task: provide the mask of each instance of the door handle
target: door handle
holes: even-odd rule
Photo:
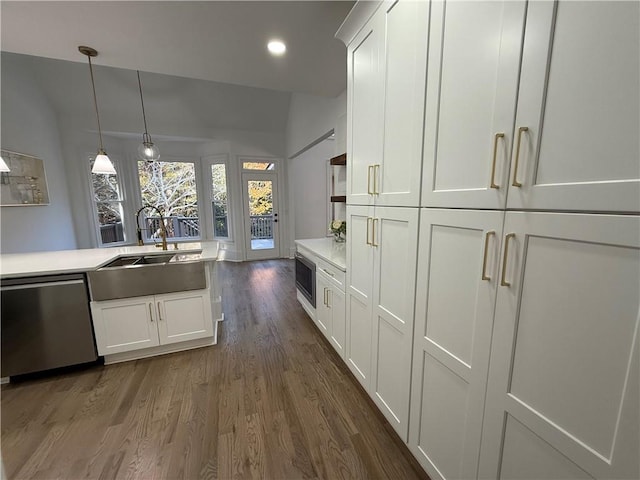
[[[371,188],[371,172],[374,166],[373,165],[369,165],[368,167],[367,182],[367,193],[371,195],[375,193],[374,192]]]
[[[373,164],[373,173],[374,171],[373,180],[373,194],[375,195],[379,195],[379,182],[380,166],[379,164],[375,164],[374,166]]]
[[[490,237],[495,235],[495,231],[490,231],[486,233],[485,239],[483,259],[482,276],[482,280],[490,281],[492,279],[486,273],[487,262],[488,254],[488,249],[489,239]]]
[[[330,308],[332,307],[331,302],[332,293],[330,289],[327,289],[327,307]]]
[[[158,316],[159,321],[162,321],[161,310],[161,308],[160,303],[162,302],[157,302]]]
[[[490,188],[499,189],[499,185],[495,184],[495,176],[497,156],[497,152],[498,140],[505,137],[504,133],[496,133],[494,139],[493,153],[492,168],[491,175]]]
[[[366,228],[367,232],[366,237],[366,244],[368,245],[372,245],[372,243],[370,240],[370,223],[372,219],[371,217],[367,217],[367,224]]]
[[[514,170],[513,177],[512,186],[517,187],[522,187],[522,183],[517,180],[518,176],[519,156],[520,156],[521,142],[522,132],[528,132],[528,127],[521,127],[518,129],[518,133],[516,151],[514,163]]]
[[[377,218],[373,218],[372,237],[372,241],[371,245],[375,247],[377,247],[380,245],[376,243],[376,227],[379,221],[379,219]]]
[[[153,313],[153,308],[152,303],[150,303],[148,304],[149,308],[151,322],[154,322]]]
[[[505,245],[503,259],[502,275],[501,282],[501,286],[510,287],[511,283],[506,281],[506,275],[507,265],[509,246],[510,239],[515,237],[516,233],[510,233],[505,236]]]

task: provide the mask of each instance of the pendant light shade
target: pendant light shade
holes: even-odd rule
[[[137,76],[138,80],[140,97],[145,131],[143,135],[142,142],[138,148],[139,159],[147,161],[157,161],[160,157],[160,153],[158,148],[154,145],[148,132],[142,90],[139,70],[137,72]]]
[[[0,172],[5,173],[10,171],[10,169],[4,159],[0,156]]]
[[[88,58],[93,96],[99,134],[99,149],[93,165],[92,173],[99,174],[116,174],[115,169],[106,152],[103,147],[100,121],[99,117],[97,100],[91,58],[97,56],[98,52],[93,48],[85,46],[79,46],[78,49],[82,54],[87,56]]]

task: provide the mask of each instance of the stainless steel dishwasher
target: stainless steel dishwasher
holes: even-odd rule
[[[1,280],[1,376],[6,377],[95,361],[97,357],[89,306],[89,301],[86,282],[84,274],[68,274]]]

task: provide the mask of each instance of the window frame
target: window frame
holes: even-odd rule
[[[234,226],[233,217],[234,213],[233,204],[233,191],[231,183],[231,177],[229,157],[227,154],[217,154],[215,155],[209,155],[201,159],[203,168],[205,171],[205,182],[204,186],[207,197],[206,213],[207,217],[207,238],[210,238],[221,243],[234,243]],[[225,169],[225,176],[227,192],[227,231],[228,235],[225,237],[215,236],[215,226],[213,223],[213,208],[212,187],[213,181],[211,169],[213,165],[224,165]]]
[[[199,235],[190,237],[167,237],[169,243],[178,242],[176,243],[198,242],[203,241],[206,236],[203,236],[203,230],[207,229],[202,200],[201,182],[202,176],[200,168],[201,166],[197,159],[164,155],[156,162],[173,163],[188,163],[194,166],[195,185],[197,200],[197,207],[199,227]],[[138,165],[139,159],[134,157],[132,168],[133,177],[132,182],[135,186],[136,211],[143,206],[142,192]],[[146,245],[151,245],[157,242],[143,235],[143,243]]]
[[[116,176],[120,199],[116,201],[100,202],[96,200],[93,182],[92,164],[97,154],[95,153],[85,153],[85,158],[89,158],[88,167],[86,170],[88,180],[89,192],[89,196],[91,207],[91,216],[96,244],[100,248],[123,246],[130,243],[128,223],[125,218],[127,209],[127,198],[125,186],[125,178],[123,162],[119,159],[110,158],[116,170]],[[116,203],[120,204],[121,210],[121,219],[123,234],[123,241],[115,242],[104,243],[101,235],[98,206],[99,203]]]

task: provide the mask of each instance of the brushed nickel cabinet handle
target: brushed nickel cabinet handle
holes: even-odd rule
[[[517,187],[522,187],[522,183],[517,180],[518,176],[519,157],[520,155],[521,143],[522,133],[529,131],[528,127],[521,127],[518,129],[518,133],[516,151],[514,163],[514,170],[513,177],[512,186]]]
[[[374,193],[374,192],[371,188],[371,172],[374,167],[373,165],[369,165],[368,167],[367,182],[367,193],[371,195],[375,194]]]
[[[149,308],[151,322],[154,322],[153,313],[153,308],[152,303],[150,303],[148,304]]]
[[[488,231],[485,236],[484,251],[483,258],[482,277],[481,277],[483,281],[490,281],[491,277],[486,274],[487,261],[488,257],[488,249],[489,239],[490,237],[495,235],[495,231]]]
[[[501,188],[495,182],[495,176],[497,156],[497,152],[498,140],[505,137],[504,133],[496,133],[494,138],[493,155],[492,163],[491,178],[490,188],[497,189]]]
[[[366,243],[368,245],[372,245],[372,243],[370,240],[370,223],[372,219],[371,217],[367,217],[367,225],[366,230],[367,228]]]
[[[506,281],[506,275],[507,265],[509,246],[510,239],[515,237],[516,233],[510,233],[505,236],[505,245],[503,259],[502,275],[501,282],[501,286],[510,287],[511,283]]]
[[[333,274],[335,273],[333,273],[329,271],[324,268],[321,269],[328,275],[332,277],[336,276]]]
[[[160,302],[157,302],[158,313],[158,317],[159,321],[162,321],[161,310]]]
[[[331,302],[332,295],[332,291],[329,289],[327,289],[327,307],[330,308],[332,307]]]
[[[373,218],[372,238],[372,242],[371,245],[375,247],[378,247],[379,245],[380,244],[376,243],[376,237],[377,225],[379,221],[379,219],[377,218]]]

